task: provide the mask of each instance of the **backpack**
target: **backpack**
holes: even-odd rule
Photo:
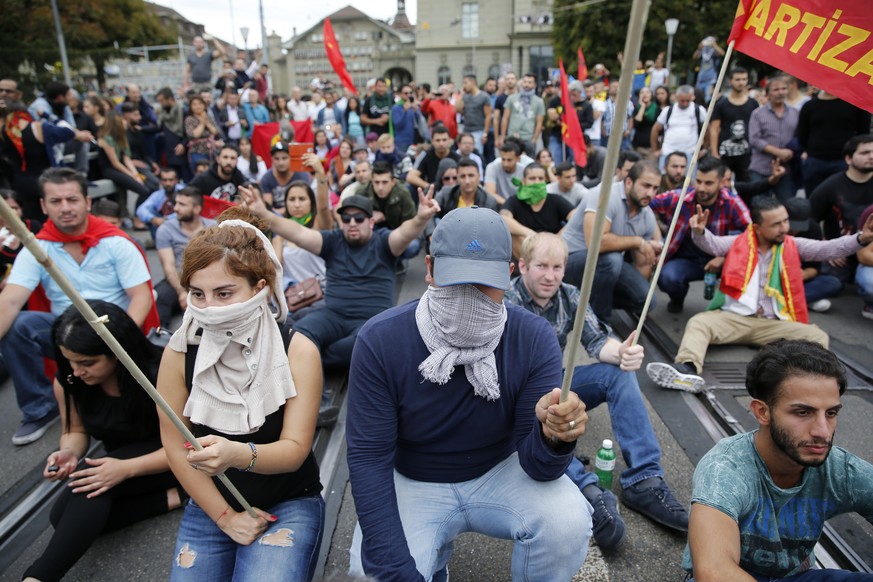
[[[695,104],[696,108],[697,133],[699,135],[701,131],[702,127],[702,121],[700,116],[702,111],[705,119],[706,112],[704,108],[700,105]],[[665,133],[669,123],[669,121],[675,106],[675,104],[671,104],[668,108],[667,115],[665,120],[664,129]]]

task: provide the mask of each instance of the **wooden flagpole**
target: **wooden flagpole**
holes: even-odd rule
[[[589,304],[592,286],[600,250],[606,212],[613,183],[613,179],[617,165],[624,128],[627,117],[627,108],[631,93],[635,64],[639,57],[644,27],[646,23],[651,0],[633,0],[625,46],[618,92],[601,180],[599,202],[590,244],[588,245],[586,263],[581,284],[581,292],[572,331],[567,341],[567,365],[563,379],[560,401],[565,401],[568,396],[574,371],[574,364],[584,324],[584,316]]]
[[[103,340],[122,364],[128,370],[161,410],[192,445],[195,450],[204,450],[196,438],[163,398],[136,364],[106,327],[107,316],[98,316],[65,276],[47,255],[34,236],[4,199],[0,198],[0,214],[6,226],[13,232],[69,298],[80,313]],[[257,518],[258,514],[223,473],[218,476],[222,483],[251,517]]]

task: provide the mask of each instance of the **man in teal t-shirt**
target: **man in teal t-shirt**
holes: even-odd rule
[[[776,580],[789,577],[792,582],[806,582],[830,580],[873,580],[873,575],[829,570],[810,570],[816,561],[813,552],[827,518],[855,511],[873,524],[873,465],[832,444],[841,405],[840,398],[847,386],[845,371],[833,353],[811,341],[785,340],[765,346],[748,365],[746,387],[753,399],[749,406],[761,429],[721,440],[699,463],[694,474],[689,536],[682,565],[698,580]]]

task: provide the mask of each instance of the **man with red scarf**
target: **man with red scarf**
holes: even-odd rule
[[[858,233],[826,241],[798,238],[789,235],[789,217],[783,203],[774,196],[758,196],[752,200],[751,211],[752,224],[740,235],[716,236],[705,228],[709,212],[697,205],[697,214],[689,220],[693,242],[707,254],[725,257],[719,289],[707,311],[694,315],[687,324],[674,364],[654,363],[648,365],[647,372],[654,382],[663,387],[695,392],[704,389],[705,383],[700,374],[709,344],[742,344],[761,346],[779,339],[810,340],[828,348],[829,339],[826,333],[817,326],[810,324],[803,285],[801,261],[827,261],[852,255],[873,241],[873,216],[869,218]]]
[[[41,206],[49,220],[37,236],[44,251],[86,300],[101,299],[124,307],[132,319],[146,331],[158,325],[151,284],[151,278],[145,258],[138,246],[121,230],[88,214],[91,205],[85,177],[68,168],[49,168],[40,177]],[[29,444],[40,438],[59,416],[51,381],[44,372],[43,358],[55,359],[51,328],[55,320],[72,302],[26,248],[17,257],[6,285],[0,296],[0,346],[15,386],[17,401],[23,415],[22,423],[12,439],[15,445]],[[97,362],[84,361],[76,366],[75,374],[84,377]],[[30,297],[32,309],[47,308],[51,311],[20,311]]]

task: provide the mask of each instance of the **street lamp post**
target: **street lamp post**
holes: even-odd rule
[[[249,27],[240,27],[240,31],[244,41],[244,49],[246,57],[246,65],[248,66],[249,55],[247,45],[247,40],[249,32]]]
[[[672,76],[672,71],[671,67],[672,61],[672,56],[673,38],[677,31],[679,24],[679,20],[675,18],[672,18],[665,20],[665,26],[668,37],[668,42],[667,61],[666,66],[671,76]]]

